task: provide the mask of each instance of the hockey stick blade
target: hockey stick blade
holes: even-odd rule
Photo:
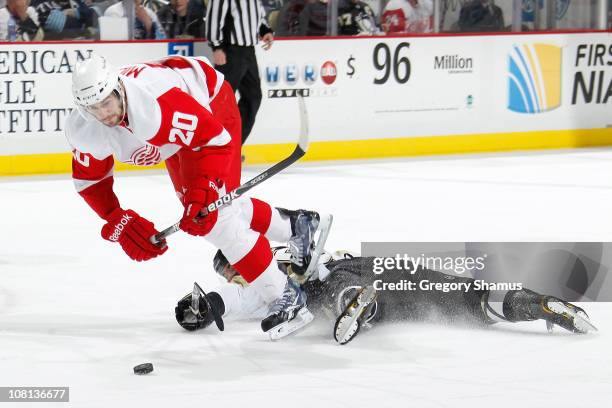
[[[197,282],[194,282],[194,292],[199,290],[199,295],[202,296],[213,316],[216,325],[220,331],[224,331],[224,323],[221,316],[216,308],[210,302],[207,294],[202,289]]]
[[[234,190],[224,195],[199,213],[199,217],[204,217],[211,212],[216,211],[233,201],[254,187],[285,169],[296,162],[306,154],[309,145],[308,124],[308,115],[303,97],[299,96],[298,99],[300,118],[300,132],[298,142],[293,152],[289,156],[240,186]],[[180,230],[180,221],[163,230],[159,233],[150,237],[151,244],[160,245],[164,239]]]
[[[305,103],[304,98],[300,96],[298,100],[300,119],[300,131],[299,136],[298,145],[304,153],[308,150],[308,146],[309,142],[308,138],[309,132],[308,117]]]

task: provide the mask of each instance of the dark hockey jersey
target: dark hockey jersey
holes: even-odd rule
[[[373,35],[379,33],[380,31],[376,24],[374,11],[366,4],[357,0],[340,0],[338,7],[338,33],[341,35]]]

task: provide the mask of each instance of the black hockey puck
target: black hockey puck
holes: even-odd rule
[[[151,373],[153,370],[153,365],[150,363],[144,363],[138,365],[133,368],[135,374],[139,375],[143,375]]]

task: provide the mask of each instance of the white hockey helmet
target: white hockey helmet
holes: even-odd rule
[[[72,75],[72,91],[74,100],[77,105],[85,107],[98,103],[102,101],[115,90],[119,90],[118,70],[106,61],[106,59],[98,54],[92,53],[90,58],[77,62]]]

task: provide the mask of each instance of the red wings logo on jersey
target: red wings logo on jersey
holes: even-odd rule
[[[135,66],[127,66],[129,67],[124,67],[120,69],[120,74],[126,76],[130,76],[134,78],[137,78],[140,73],[146,67],[140,66],[141,67]]]
[[[158,148],[154,146],[150,145],[146,145],[136,150],[131,156],[130,162],[136,165],[141,166],[150,166],[155,165],[161,162],[161,154]]]

